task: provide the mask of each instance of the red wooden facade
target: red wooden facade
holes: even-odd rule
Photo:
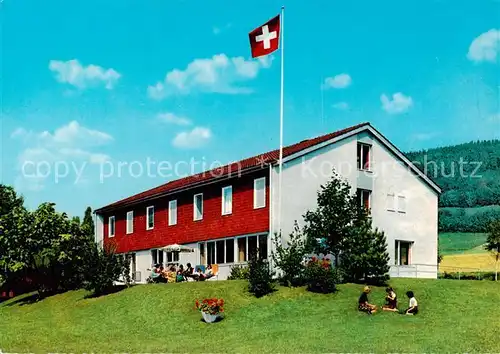
[[[265,232],[269,231],[269,170],[265,168],[256,172],[180,192],[126,207],[122,207],[102,213],[104,225],[104,245],[116,244],[117,252],[121,253],[162,247],[171,244],[182,244],[255,233]],[[254,209],[254,180],[266,176],[266,202],[263,208]],[[222,188],[230,185],[232,186],[232,213],[228,215],[222,215]],[[199,193],[203,193],[203,219],[197,221],[193,221],[193,196]],[[177,225],[168,225],[168,201],[177,200]],[[154,228],[149,231],[146,227],[146,208],[150,206],[154,206]],[[126,213],[133,210],[133,233],[126,235]],[[109,216],[115,216],[115,237],[108,237]]]

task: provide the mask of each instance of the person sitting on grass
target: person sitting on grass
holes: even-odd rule
[[[382,305],[382,310],[387,311],[391,311],[396,312],[398,311],[397,306],[397,297],[392,287],[386,288],[386,290],[387,295],[386,296],[386,303],[383,307]]]
[[[375,305],[369,303],[368,296],[368,295],[371,291],[371,289],[367,286],[365,286],[363,291],[358,301],[358,310],[370,314],[375,313],[377,308]]]
[[[406,294],[409,299],[409,307],[405,312],[406,315],[416,315],[418,312],[418,303],[414,295],[413,291],[408,291]]]

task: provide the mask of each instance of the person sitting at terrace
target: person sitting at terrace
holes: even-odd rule
[[[200,281],[205,280],[204,274],[201,268],[197,267],[196,270],[193,275],[196,280]]]
[[[178,266],[177,273],[177,282],[181,282],[186,280],[184,275],[185,271],[183,266],[182,264]]]
[[[194,270],[192,266],[191,267],[191,263],[187,263],[187,265],[186,269],[183,274],[185,278],[194,278]]]
[[[163,266],[162,268],[159,264],[155,264],[153,268],[150,276],[154,283],[162,282],[163,280],[162,274]]]
[[[175,283],[176,281],[177,275],[176,270],[174,266],[171,266],[167,272],[167,282],[170,283]]]
[[[214,276],[212,266],[210,265],[208,265],[206,269],[204,274],[203,275],[205,279],[205,280],[210,278]]]

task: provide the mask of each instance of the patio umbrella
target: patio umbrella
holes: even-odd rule
[[[170,245],[162,247],[163,250],[169,252],[193,252],[195,251],[194,248],[189,247],[184,245],[175,244],[171,244],[173,245]]]

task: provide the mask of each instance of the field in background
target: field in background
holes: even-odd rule
[[[486,241],[487,233],[439,233],[439,243],[440,253],[444,256],[440,266],[440,272],[459,272],[494,271],[495,267],[495,259],[493,255],[484,250],[484,244]]]
[[[467,253],[483,253],[486,251],[481,247],[486,241],[487,237],[487,233],[457,233],[450,232],[446,233],[439,233],[439,246],[440,252],[443,256],[448,255],[460,254]]]
[[[378,352],[383,353],[438,352],[500,352],[498,337],[500,318],[495,310],[498,306],[498,284],[490,281],[472,281],[416,279],[392,279],[389,284],[394,287],[403,310],[408,304],[404,294],[408,290],[414,290],[421,310],[417,316],[405,316],[385,311],[371,316],[357,311],[357,301],[363,286],[354,284],[340,285],[338,293],[327,295],[309,293],[303,288],[280,287],[278,291],[260,299],[250,296],[246,291],[248,283],[244,281],[223,281],[140,285],[101,298],[85,299],[86,291],[76,291],[54,296],[33,304],[23,304],[22,297],[0,304],[0,349],[4,352],[150,352],[216,352],[247,353]],[[226,318],[218,323],[208,324],[201,322],[201,315],[194,308],[194,300],[206,297],[222,297],[225,301]],[[384,304],[385,287],[377,287],[369,296],[370,301],[378,305]]]

